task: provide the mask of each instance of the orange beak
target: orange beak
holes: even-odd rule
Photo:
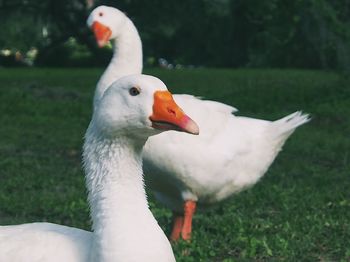
[[[182,110],[175,102],[170,92],[168,91],[156,91],[154,95],[153,113],[150,119],[152,122],[152,127],[156,129],[165,130],[175,130],[197,135],[199,134],[199,129],[197,124],[189,117],[185,114]]]
[[[91,27],[93,32],[94,32],[95,38],[99,47],[101,48],[105,46],[108,42],[109,41],[112,34],[112,32],[110,28],[104,25],[99,22],[95,21],[92,25]]]

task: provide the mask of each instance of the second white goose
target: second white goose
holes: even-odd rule
[[[236,109],[228,105],[213,101],[204,101],[190,95],[174,95],[175,100],[199,125],[202,133],[198,136],[187,136],[174,132],[169,132],[152,137],[146,143],[143,156],[146,181],[152,188],[158,200],[174,211],[174,223],[171,239],[176,240],[181,237],[186,240],[190,238],[192,227],[192,219],[197,203],[207,205],[223,200],[255,184],[266,172],[287,139],[297,127],[309,121],[308,115],[296,112],[276,121],[267,121],[258,119],[236,116],[232,114]],[[125,14],[114,8],[105,6],[101,6],[93,10],[88,19],[88,26],[91,27],[100,46],[102,46],[110,40],[114,42],[114,52],[112,60],[99,82],[94,99],[96,105],[105,89],[105,83],[121,76],[126,71],[136,73],[140,73],[142,69],[142,47],[140,38],[135,27]]]

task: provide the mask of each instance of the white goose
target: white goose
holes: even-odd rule
[[[50,223],[35,223],[0,227],[0,261],[33,262],[51,261],[64,262],[73,262],[142,261],[176,261],[169,242],[149,209],[144,188],[142,169],[142,148],[148,137],[164,130],[174,129],[198,135],[198,127],[175,103],[163,82],[154,77],[142,75],[135,75],[122,78],[111,86],[105,93],[94,113],[86,133],[83,151],[83,158],[86,177],[86,182],[93,226],[93,233],[79,229]]]
[[[197,203],[205,205],[212,204],[225,199],[255,184],[266,172],[287,139],[297,127],[309,121],[308,115],[296,112],[274,122],[251,118],[234,116],[235,108],[215,101],[204,101],[190,95],[173,95],[176,101],[199,125],[202,133],[198,136],[188,136],[174,132],[169,132],[152,137],[146,143],[143,156],[146,181],[152,188],[158,200],[174,211],[174,224],[171,239],[176,240],[181,237],[186,240],[190,238],[192,223],[192,219]],[[99,81],[94,100],[96,105],[105,88],[105,84],[118,78],[126,69],[135,73],[141,73],[142,46],[140,38],[134,25],[123,13],[113,7],[99,6],[89,16],[87,24],[91,27],[100,46],[105,45],[109,40],[113,40],[114,50],[112,61]],[[115,63],[120,59],[120,64]],[[138,65],[133,67],[129,65]]]

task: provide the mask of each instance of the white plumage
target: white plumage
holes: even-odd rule
[[[237,110],[230,106],[214,101],[207,101],[188,95],[173,95],[176,101],[199,125],[201,132],[199,136],[187,136],[181,133],[171,132],[164,133],[150,138],[144,148],[143,158],[146,177],[146,182],[153,190],[157,199],[174,211],[176,216],[174,229],[171,238],[175,240],[182,236],[185,240],[190,237],[192,215],[194,214],[195,203],[210,204],[220,201],[256,183],[266,172],[287,139],[297,127],[309,121],[308,115],[303,114],[299,111],[274,122],[232,115]],[[99,82],[94,101],[98,101],[98,95],[103,93],[104,83],[117,79],[125,69],[121,64],[117,65],[114,61],[127,61],[131,64],[138,64],[134,67],[127,66],[128,72],[141,73],[140,62],[142,58],[141,40],[134,25],[125,15],[115,8],[100,6],[91,13],[88,20],[88,26],[92,27],[98,42],[99,37],[92,23],[101,24],[113,32],[110,39],[114,40],[114,54],[111,63]],[[117,20],[129,21],[123,23],[123,28],[118,27]],[[188,201],[192,202],[191,206],[185,207]],[[97,15],[103,13],[103,20]],[[125,54],[133,52],[133,57]],[[180,216],[184,213],[184,218]]]
[[[182,99],[183,97],[174,96],[177,102],[199,125],[201,132],[199,136],[195,139],[171,132],[171,134],[161,134],[150,138],[145,146],[143,155],[144,163],[144,171],[147,176],[147,180],[154,191],[158,200],[176,212],[183,212],[183,202],[189,200],[204,204],[211,204],[220,201],[253,185],[262,177],[280,150],[285,141],[296,127],[308,121],[307,115],[297,112],[274,122],[243,117],[236,117],[224,112],[210,110],[215,104],[208,104],[200,108],[208,113],[204,115],[196,107],[193,100]]]
[[[161,132],[154,128],[154,123],[168,121],[178,130],[193,133],[198,132],[193,121],[183,114],[185,121],[176,119],[171,113],[168,119],[156,117],[164,103],[174,111],[179,110],[175,103],[169,104],[170,93],[166,91],[166,87],[158,78],[142,75],[135,75],[120,79],[105,92],[94,112],[93,116],[85,136],[83,155],[86,183],[93,224],[93,233],[79,229],[50,223],[35,223],[12,226],[0,226],[0,262],[72,262],[147,261],[176,261],[169,242],[149,209],[144,188],[142,169],[142,148],[148,137]],[[168,99],[165,103],[160,97],[156,102],[156,94],[159,90],[166,93]],[[135,86],[140,94],[134,91]]]
[[[92,234],[90,232],[75,228],[49,223],[32,223],[13,226],[0,226],[0,261],[19,262],[27,262],[48,261],[52,262],[71,261],[89,261],[89,252],[90,246],[85,243],[91,243],[91,238]]]

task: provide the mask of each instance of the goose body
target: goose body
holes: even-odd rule
[[[195,119],[201,129],[201,133],[197,139],[190,139],[180,134],[161,134],[149,139],[144,148],[143,156],[144,162],[144,171],[147,176],[147,181],[155,193],[157,199],[177,213],[183,213],[183,202],[190,200],[206,206],[225,199],[255,184],[265,173],[282,147],[287,138],[291,135],[296,127],[308,121],[307,116],[297,112],[277,121],[269,121],[240,117],[234,117],[224,112],[204,115],[193,107],[193,101],[188,103],[187,99],[180,99],[174,96],[178,104]],[[209,104],[207,113],[214,104]],[[208,128],[208,123],[214,124]],[[163,147],[159,150],[159,146]]]
[[[234,107],[215,101],[202,100],[191,95],[179,94],[173,96],[176,101],[199,125],[201,132],[199,136],[186,136],[172,131],[151,137],[145,145],[143,155],[146,182],[153,190],[157,199],[174,211],[174,226],[171,239],[176,240],[181,237],[186,240],[190,238],[192,218],[197,202],[204,205],[213,204],[222,200],[255,184],[266,172],[287,139],[297,127],[309,121],[308,115],[296,112],[276,121],[269,121],[245,117],[236,116],[232,113],[238,111]],[[93,29],[96,38],[101,44],[99,32],[109,29],[111,37],[105,37],[103,41],[113,40],[114,50],[112,61],[125,58],[121,51],[129,48],[125,43],[134,43],[130,49],[142,58],[141,40],[132,22],[127,23],[126,32],[118,26],[118,21],[128,19],[125,15],[115,8],[104,6],[99,6],[91,13],[88,20],[88,26]],[[117,66],[111,71],[110,64],[107,70],[114,73],[108,76],[118,78],[124,69]],[[133,68],[135,73],[140,73],[142,69],[138,66]],[[130,56],[129,61],[137,58],[134,56]],[[104,74],[100,80],[101,84],[105,76]],[[95,95],[95,104],[99,99]],[[103,20],[98,16],[103,13]],[[104,93],[97,90],[95,94]],[[140,50],[135,50],[136,45]]]
[[[0,261],[32,262],[43,261],[57,262],[66,261],[68,262],[73,261],[81,262],[89,261],[89,245],[92,241],[92,233],[84,230],[50,223],[31,223],[12,226],[0,226]]]
[[[91,233],[80,229],[49,223],[35,223],[12,226],[0,226],[0,261],[33,262],[45,261],[75,262],[98,261],[102,262],[117,261],[176,261],[169,242],[149,209],[144,186],[142,168],[142,149],[148,137],[170,128],[194,134],[198,133],[198,126],[176,105],[166,87],[160,80],[153,77],[142,75],[136,75],[122,78],[112,85],[104,94],[95,110],[91,121],[86,133],[83,151],[83,158],[93,229]]]

